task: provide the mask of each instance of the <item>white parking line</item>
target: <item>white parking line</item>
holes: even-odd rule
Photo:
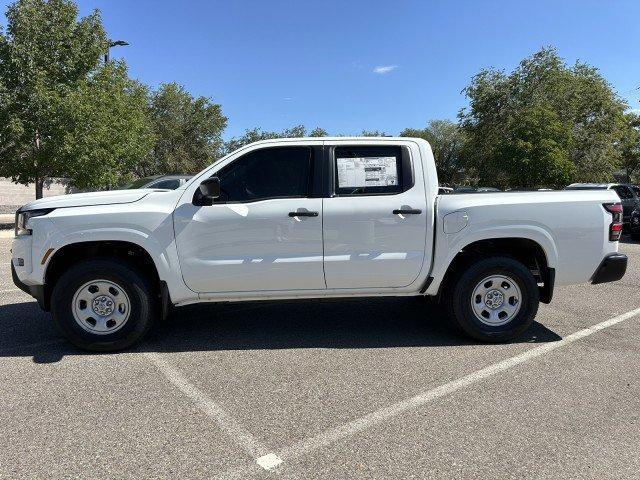
[[[155,365],[158,369],[167,379],[171,383],[179,390],[193,401],[200,410],[215,421],[222,431],[224,431],[236,444],[242,448],[256,461],[260,458],[267,456],[270,457],[266,461],[269,465],[274,461],[273,457],[269,456],[270,449],[264,445],[249,432],[235,419],[221,407],[217,404],[204,392],[191,383],[176,369],[163,360],[159,354],[148,352],[142,354]]]
[[[593,334],[640,315],[640,308],[602,322],[569,335],[558,341],[544,344],[517,355],[493,364],[474,372],[389,406],[385,407],[342,425],[324,432],[285,448],[276,454],[265,455],[269,458],[276,458],[280,461],[273,468],[287,461],[330,445],[335,442],[373,427],[387,420],[409,411],[417,409],[430,402],[443,397],[536,358],[568,345]]]

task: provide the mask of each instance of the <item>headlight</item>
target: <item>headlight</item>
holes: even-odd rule
[[[42,216],[48,214],[55,209],[39,209],[37,210],[22,211],[18,210],[16,213],[15,226],[15,236],[25,235],[29,235],[33,232],[29,229],[27,229],[28,220],[34,217]]]

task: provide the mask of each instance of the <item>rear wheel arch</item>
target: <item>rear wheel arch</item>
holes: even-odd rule
[[[477,340],[491,342],[501,342],[513,340],[519,336],[531,326],[537,312],[540,299],[536,280],[529,269],[522,263],[511,256],[491,254],[474,262],[451,282],[451,288],[444,300],[452,320],[463,333]]]
[[[469,243],[458,252],[449,264],[438,292],[439,297],[450,288],[452,283],[468,268],[484,258],[497,255],[508,256],[521,263],[530,270],[539,285],[540,293],[540,302],[549,303],[553,295],[555,276],[555,270],[550,264],[549,256],[541,244],[532,239],[519,237],[507,237],[485,239]]]

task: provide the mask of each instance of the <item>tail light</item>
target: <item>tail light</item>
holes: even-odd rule
[[[623,208],[621,203],[607,203],[602,205],[606,211],[612,214],[612,222],[609,227],[609,241],[619,241],[622,233],[623,225]]]

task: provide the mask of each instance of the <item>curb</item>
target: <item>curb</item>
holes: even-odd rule
[[[13,229],[15,224],[15,216],[12,214],[0,214],[0,230],[11,229]]]

